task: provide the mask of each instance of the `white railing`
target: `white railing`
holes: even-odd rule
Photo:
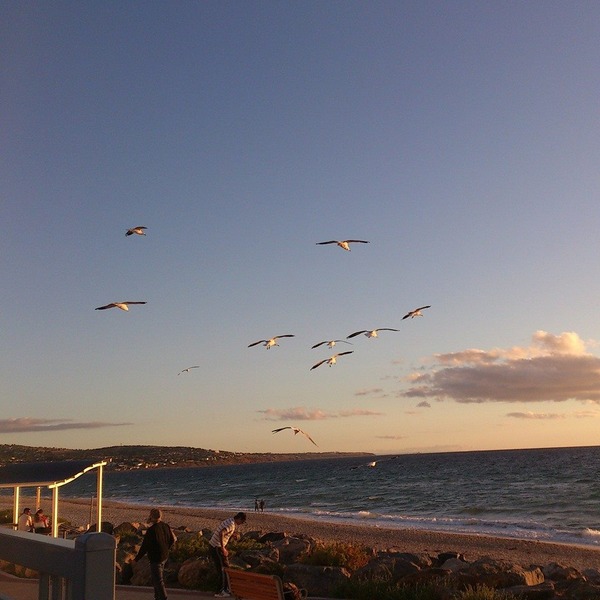
[[[96,533],[82,534],[74,540],[61,539],[27,532],[0,529],[0,558],[39,572],[39,600],[115,600],[115,569],[116,541],[114,537],[105,533]]]

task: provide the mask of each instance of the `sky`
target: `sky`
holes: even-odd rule
[[[588,2],[369,1],[41,2],[24,1],[0,4],[0,443],[80,448],[125,444],[190,446],[241,452],[358,451],[392,453],[593,445],[600,444],[600,268],[598,258],[600,163],[600,5]],[[317,242],[350,239],[369,241],[351,244],[351,251]],[[148,304],[97,311],[96,307],[126,300]],[[346,352],[334,366],[310,367],[338,352]],[[273,428],[301,427],[319,446],[287,429],[273,435]],[[273,349],[249,344],[286,334]],[[389,327],[375,339],[349,333]],[[422,317],[402,319],[410,310],[427,305]],[[346,340],[332,348],[310,346],[331,339]],[[124,235],[133,226],[146,226],[145,236]]]

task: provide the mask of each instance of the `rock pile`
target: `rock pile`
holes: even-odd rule
[[[309,596],[328,597],[344,582],[380,579],[407,585],[436,584],[450,596],[452,591],[481,586],[502,590],[524,600],[600,600],[600,570],[588,569],[582,572],[568,566],[555,563],[544,565],[520,565],[490,557],[471,561],[460,553],[448,552],[435,555],[406,553],[397,547],[384,551],[364,550],[364,565],[352,569],[347,566],[315,565],[305,559],[319,546],[319,541],[309,536],[275,532],[266,533],[253,531],[238,537],[235,549],[230,555],[231,565],[256,572],[277,574],[284,580],[308,591]],[[165,575],[168,586],[192,589],[211,589],[215,578],[214,568],[209,558],[201,552],[194,556],[184,555],[177,549],[198,547],[210,538],[211,531],[192,532],[183,527],[176,530],[178,541],[166,566]],[[151,585],[149,565],[147,559],[131,564],[141,542],[141,526],[136,523],[124,523],[113,529],[117,540],[117,583],[130,583],[134,585]]]

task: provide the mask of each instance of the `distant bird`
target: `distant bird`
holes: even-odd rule
[[[377,461],[373,461],[369,463],[366,465],[372,468],[376,467],[377,463]]]
[[[368,463],[351,467],[351,470],[357,469],[361,467],[367,467],[374,468],[381,462],[385,462],[391,460],[397,459],[399,457],[397,456],[393,456],[389,458],[379,459],[375,461],[372,461]]]
[[[182,374],[183,373],[189,372],[191,368],[192,369],[199,368],[199,366],[191,366],[189,367],[184,369],[177,374],[178,375]]]
[[[390,328],[380,328],[372,330],[363,330],[355,332],[347,336],[347,340],[348,339],[352,338],[361,334],[365,334],[366,337],[370,338],[374,338],[378,337],[378,331],[394,331],[396,332],[400,330],[396,329]]]
[[[127,301],[125,302],[117,302],[98,307],[94,310],[103,310],[113,308],[118,308],[124,311],[128,311],[129,309],[128,305],[134,305],[145,304],[148,302],[142,301]]]
[[[288,426],[284,427],[272,430],[272,433],[277,433],[279,432],[287,429],[291,429],[294,433],[294,435],[300,433],[306,437],[311,442],[316,446],[318,447],[318,446],[310,436],[304,431],[296,427],[291,426]]]
[[[333,348],[336,344],[341,342],[352,345],[351,344],[351,343],[344,340],[338,340],[340,339],[335,340],[323,341],[311,346],[311,349],[314,349],[324,344],[326,344],[329,348]]]
[[[347,251],[350,251],[349,243],[370,243],[369,241],[361,240],[350,239],[341,241],[334,240],[316,243],[316,245],[336,244],[343,249]]]
[[[408,312],[404,317],[402,317],[403,320],[409,318],[422,317],[423,315],[421,311],[427,309],[431,307],[430,305],[426,305],[428,306],[424,306],[420,307]]]
[[[145,236],[144,230],[148,228],[144,226],[138,226],[128,229],[125,234],[126,236],[130,236],[134,234],[141,235]]]
[[[349,354],[355,352],[353,351],[347,351],[345,352],[337,353],[329,358],[321,361],[312,366],[310,370],[316,369],[316,368],[325,363],[327,363],[330,367],[336,364],[337,360],[337,357]]]
[[[290,337],[296,337],[292,334],[287,334],[285,335],[280,335],[269,339],[257,341],[248,345],[248,348],[255,346],[262,343],[268,350],[273,346],[278,346],[277,340],[281,338]]]

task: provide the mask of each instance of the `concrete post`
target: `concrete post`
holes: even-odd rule
[[[78,564],[71,582],[72,600],[115,600],[115,573],[116,541],[113,536],[101,532],[79,535],[75,541],[74,561]]]

